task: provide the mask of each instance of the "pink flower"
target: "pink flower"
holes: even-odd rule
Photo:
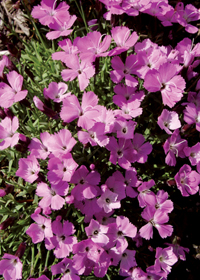
[[[111,61],[112,67],[114,69],[110,74],[111,79],[114,83],[118,83],[124,78],[125,78],[125,82],[127,86],[134,87],[138,84],[138,81],[130,74],[137,74],[136,71],[138,67],[138,63],[137,56],[133,54],[131,55],[126,58],[125,66],[119,57],[117,56],[113,57]]]
[[[136,32],[133,32],[130,36],[130,30],[128,27],[124,26],[116,26],[115,28],[114,26],[111,30],[112,37],[117,45],[117,47],[110,51],[109,52],[109,56],[118,55],[123,52],[134,46],[138,39],[138,36]]]
[[[191,147],[186,147],[184,148],[184,152],[187,157],[189,157],[190,162],[192,166],[193,166],[197,165],[200,161],[200,143],[198,142],[197,144]]]
[[[15,133],[19,126],[19,121],[17,117],[16,116],[12,119],[11,119],[8,117],[4,118],[0,123],[0,139],[4,141],[1,141],[0,144],[0,150],[3,150],[9,147],[13,147],[18,143],[19,139],[19,133]]]
[[[4,279],[7,280],[13,280],[22,279],[22,263],[18,257],[13,255],[7,254],[7,253],[3,255],[3,259],[0,262],[0,274],[3,275]]]
[[[7,79],[10,85],[10,86],[3,82],[0,83],[0,103],[3,108],[8,108],[14,104],[12,103],[15,103],[24,99],[27,95],[28,91],[26,90],[22,90],[23,78],[22,76],[15,71],[12,71],[7,74]]]
[[[177,256],[173,253],[173,249],[172,247],[168,247],[163,249],[159,247],[157,247],[156,250],[156,258],[154,267],[156,272],[158,272],[162,271],[162,270],[166,272],[166,274],[169,274],[171,270],[171,266],[175,264],[178,260]]]
[[[39,197],[43,197],[43,198],[39,203],[38,205],[43,209],[49,206],[51,206],[51,209],[56,210],[58,210],[62,208],[65,203],[65,199],[60,196],[65,196],[69,193],[68,192],[69,187],[67,182],[60,183],[57,185],[52,185],[50,189],[47,184],[43,182],[42,182],[37,185],[36,193]]]
[[[65,97],[70,95],[71,94],[70,92],[66,93],[65,92],[67,91],[68,87],[66,83],[61,82],[57,83],[55,82],[51,82],[48,87],[49,88],[44,88],[44,96],[45,98],[49,98],[53,100],[53,101],[58,103],[62,101]]]
[[[89,226],[85,228],[86,233],[87,235],[93,242],[98,244],[103,247],[104,246],[109,242],[109,239],[107,235],[106,235],[108,230],[108,226],[103,225],[99,224],[99,222],[93,219],[91,219]]]
[[[186,123],[191,124],[195,123],[196,125],[196,130],[199,131],[200,131],[200,109],[199,105],[198,107],[193,103],[189,103],[184,111],[184,120]]]
[[[132,144],[133,150],[132,155],[133,153],[133,160],[130,162],[134,162],[145,163],[147,160],[148,155],[152,152],[152,146],[149,142],[143,143],[145,142],[145,138],[142,134],[136,133],[135,133],[133,137]]]
[[[192,170],[190,166],[186,164],[184,164],[180,169],[178,173],[176,174],[174,178],[176,182],[178,188],[183,196],[187,196],[186,197],[197,193],[199,189],[200,180],[200,176],[196,171]]]
[[[39,19],[40,23],[44,25],[49,25],[50,23],[54,23],[56,19],[59,19],[63,18],[64,20],[67,10],[69,9],[69,5],[68,5],[64,2],[60,3],[57,8],[55,8],[56,2],[56,0],[42,0],[41,2],[41,6],[39,5],[34,7],[31,13],[32,17],[35,18]]]
[[[63,224],[61,221],[62,217],[61,216],[57,216],[55,221],[53,222],[52,223],[52,231],[56,235],[50,238],[46,238],[45,243],[46,249],[50,250],[54,248],[54,255],[58,258],[64,258],[68,256],[69,256],[70,252],[72,252],[73,245],[77,243],[77,240],[75,236],[71,236],[75,233],[74,225],[68,221],[63,221]]]
[[[161,129],[164,129],[168,134],[172,134],[173,133],[169,130],[174,130],[179,128],[181,127],[181,123],[180,121],[177,113],[173,111],[169,111],[166,109],[164,109],[161,114],[158,118],[158,122],[157,122]]]
[[[66,258],[65,257],[62,261],[56,264],[51,266],[51,270],[53,275],[60,274],[62,274],[61,278],[58,279],[62,280],[80,280],[80,277],[76,274],[78,274],[78,272],[75,268],[75,266],[73,260]]]
[[[99,206],[99,207],[103,208],[106,213],[108,213],[112,211],[113,209],[117,209],[121,207],[120,201],[117,200],[118,195],[112,192],[108,189],[107,188],[103,194],[102,194],[100,198],[98,198],[97,203]]]
[[[77,18],[75,15],[71,16],[70,15],[68,11],[66,9],[65,14],[65,18],[56,18],[56,20],[52,23],[49,24],[49,28],[53,29],[55,31],[51,31],[46,34],[47,39],[51,40],[59,38],[61,36],[67,36],[72,33],[73,29],[69,29],[74,23]]]
[[[164,151],[167,155],[164,162],[170,166],[175,166],[176,164],[176,157],[180,157],[183,158],[185,157],[184,150],[187,145],[187,140],[181,138],[179,134],[179,130],[177,129],[176,129],[171,136],[171,137],[166,140],[163,146]]]
[[[159,71],[155,70],[148,71],[148,72],[145,77],[143,86],[149,91],[152,92],[161,91],[162,98],[163,102],[164,105],[168,105],[171,109],[176,103],[176,102],[180,101],[183,95],[183,91],[185,88],[185,80],[179,75],[177,75],[178,69],[179,68],[175,65],[167,62],[161,65],[158,70]]]
[[[18,176],[22,178],[26,181],[30,183],[32,183],[38,178],[38,174],[40,170],[40,167],[38,162],[35,156],[31,155],[30,155],[26,158],[20,158],[19,163],[19,167],[17,171],[16,172],[16,176]]]
[[[50,153],[50,151],[48,147],[48,142],[50,139],[51,135],[47,132],[46,131],[40,134],[40,136],[41,142],[40,140],[36,138],[32,138],[31,141],[31,142],[28,147],[29,151],[31,151],[31,155],[33,155],[37,158],[42,159],[46,159]]]
[[[90,63],[85,61],[79,62],[79,57],[76,55],[71,55],[70,58],[70,60],[65,60],[65,62],[66,66],[70,69],[66,69],[62,70],[61,74],[64,81],[71,81],[75,79],[76,77],[78,78],[80,90],[82,91],[87,87],[89,83],[89,79],[93,76],[94,76],[95,72],[94,66]]]
[[[162,238],[166,238],[167,236],[171,236],[173,231],[173,227],[171,225],[167,225],[164,223],[167,223],[169,219],[167,213],[159,209],[157,210],[154,209],[156,208],[149,207],[147,206],[143,211],[141,215],[144,219],[148,221],[148,223],[139,230],[140,236],[148,240],[151,238],[153,238],[153,226],[157,229],[159,233]]]
[[[60,116],[62,120],[68,123],[78,118],[78,120],[77,125],[83,127],[81,128],[87,129],[91,127],[96,123],[95,119],[100,115],[99,111],[98,106],[96,106],[98,103],[98,97],[91,91],[87,92],[84,92],[82,98],[82,104],[81,106],[78,100],[78,99],[75,95],[71,95],[71,96],[65,98],[63,102],[63,106],[60,113]]]
[[[31,216],[31,217],[36,223],[31,224],[27,230],[26,229],[26,234],[27,234],[32,238],[32,242],[35,244],[41,242],[47,237],[53,237],[52,229],[51,224],[51,220],[39,214],[35,213],[34,212]]]

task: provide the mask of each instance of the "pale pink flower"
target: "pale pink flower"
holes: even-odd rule
[[[191,147],[186,147],[184,148],[184,152],[187,157],[189,157],[190,162],[192,166],[193,166],[197,165],[200,161],[200,142],[198,142],[198,143]]]
[[[158,118],[158,122],[157,123],[160,127],[160,128],[165,130],[167,134],[172,134],[171,130],[175,130],[181,127],[181,123],[179,119],[179,117],[177,113],[173,111],[169,111],[166,109],[164,109],[161,114]]]
[[[103,225],[99,224],[99,222],[93,219],[92,218],[88,227],[85,227],[85,229],[86,233],[89,239],[90,237],[93,242],[98,244],[103,247],[104,246],[109,242],[109,239],[107,235],[106,235],[108,231],[108,226]]]
[[[40,140],[36,138],[32,138],[31,141],[31,142],[28,147],[29,151],[31,151],[31,155],[33,155],[37,158],[42,159],[46,159],[50,153],[50,151],[48,147],[48,142],[51,136],[48,132],[44,131],[46,132],[41,133],[40,136],[41,142]]]
[[[104,193],[97,199],[97,203],[99,206],[99,207],[103,208],[106,213],[108,213],[112,211],[113,209],[117,209],[121,207],[120,201],[117,200],[118,196],[118,195],[112,192],[108,189],[106,189]]]

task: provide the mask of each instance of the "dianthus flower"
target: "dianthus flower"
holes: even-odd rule
[[[185,88],[185,80],[179,75],[177,75],[179,68],[177,65],[171,64],[167,62],[161,65],[158,70],[152,70],[148,71],[145,77],[144,82],[144,87],[150,92],[154,92],[161,91],[162,98],[163,102],[164,105],[168,105],[171,109],[176,103],[176,102],[180,101],[183,95],[183,91]]]
[[[61,74],[64,81],[71,81],[75,79],[76,77],[78,78],[80,90],[82,91],[87,87],[89,83],[89,79],[95,74],[95,69],[93,65],[89,62],[85,61],[80,62],[79,59],[80,58],[76,55],[74,54],[72,55],[71,55],[69,60],[65,60],[65,62],[66,66],[70,69],[66,69],[62,70]]]
[[[153,238],[153,227],[157,228],[157,229],[159,233],[162,238],[166,238],[167,236],[171,236],[173,231],[173,227],[170,225],[164,224],[168,222],[169,218],[169,217],[166,212],[164,212],[161,210],[160,209],[156,210],[155,208],[147,206],[143,211],[141,214],[141,215],[144,219],[148,221],[148,223],[139,230],[140,236],[148,240],[151,238]]]
[[[73,260],[66,258],[65,257],[62,261],[56,264],[51,266],[51,270],[53,275],[60,274],[62,274],[61,278],[58,279],[62,280],[78,280],[81,278],[78,276],[78,272],[75,268],[75,266]]]
[[[0,144],[0,150],[3,150],[9,147],[9,146],[12,147],[16,145],[18,142],[20,133],[15,133],[19,126],[19,121],[17,117],[16,116],[12,119],[6,116],[0,123],[0,139],[4,141],[1,141]]]
[[[3,255],[3,259],[0,262],[0,274],[3,275],[4,279],[7,280],[15,280],[22,279],[22,263],[18,257],[10,254],[8,254],[7,253]]]
[[[158,122],[157,123],[160,127],[160,128],[165,130],[167,134],[172,134],[172,131],[171,133],[170,129],[173,130],[177,129],[181,127],[181,123],[176,112],[172,111],[168,111],[167,109],[164,109],[161,114],[158,118]]]
[[[64,100],[63,99],[71,94],[71,92],[66,92],[68,89],[68,87],[66,83],[61,82],[57,83],[55,82],[51,82],[48,87],[49,88],[44,88],[44,96],[45,98],[49,98],[53,100],[55,102],[59,103]]]
[[[178,260],[177,256],[173,253],[173,249],[172,247],[168,247],[163,249],[159,247],[157,247],[156,250],[156,258],[154,266],[156,272],[165,271],[166,273],[166,275],[170,273],[171,269],[171,266],[175,264]]]
[[[200,142],[198,142],[198,143],[191,147],[186,147],[184,148],[184,152],[187,157],[189,157],[190,162],[192,166],[193,166],[197,165],[200,161]]]
[[[89,226],[85,228],[86,233],[89,239],[90,237],[92,241],[103,247],[104,246],[109,242],[109,237],[106,235],[108,231],[108,226],[103,225],[99,224],[99,222],[93,219],[91,219]]]
[[[7,84],[3,82],[0,83],[0,101],[1,107],[6,108],[8,108],[14,104],[12,103],[15,103],[24,99],[27,95],[28,91],[26,90],[22,90],[23,78],[22,76],[15,71],[12,71],[7,74],[7,79],[10,86]]]
[[[30,183],[32,183],[38,178],[38,174],[40,170],[40,167],[38,162],[35,156],[31,155],[30,155],[26,158],[20,158],[19,161],[19,167],[17,171],[16,172],[16,176],[18,176],[22,178],[26,181]]]
[[[180,169],[178,173],[176,174],[174,178],[176,182],[177,186],[177,187],[180,191],[183,197],[184,196],[189,196],[197,193],[199,189],[200,180],[200,176],[196,171],[192,170],[190,166],[186,164],[184,164]]]

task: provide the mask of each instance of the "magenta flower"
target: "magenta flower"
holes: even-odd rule
[[[171,134],[173,133],[169,130],[174,130],[179,128],[181,127],[181,123],[180,121],[177,113],[173,111],[169,111],[166,109],[164,109],[161,114],[158,118],[158,122],[157,123],[160,127],[160,128],[165,130],[167,134]]]
[[[73,45],[70,39],[64,39],[66,40],[59,41],[58,45],[61,46],[59,47],[65,51],[59,51],[52,54],[52,59],[55,60],[61,60],[63,62],[67,61],[71,56],[71,54],[78,54],[79,52],[77,46]],[[75,43],[75,39],[73,43]]]
[[[31,142],[28,147],[29,151],[31,151],[31,155],[34,155],[36,158],[41,159],[46,159],[50,153],[50,150],[48,148],[48,142],[51,136],[48,132],[44,132],[40,134],[40,136],[41,142],[40,140],[36,138],[33,138],[32,137]]]
[[[64,81],[71,81],[75,79],[76,77],[78,78],[80,90],[82,91],[87,87],[89,83],[89,79],[94,76],[95,72],[94,66],[90,63],[85,61],[80,62],[79,59],[80,58],[76,55],[71,55],[70,58],[70,60],[65,60],[65,62],[66,66],[70,69],[66,69],[62,70],[61,74]]]
[[[197,32],[198,30],[198,28],[190,24],[191,21],[196,21],[200,19],[200,14],[198,9],[191,4],[186,5],[184,10],[184,5],[182,2],[178,2],[176,6],[176,18],[177,22],[183,26],[184,26],[186,31],[193,34]]]
[[[12,119],[8,117],[4,118],[0,123],[0,139],[4,141],[1,141],[0,144],[0,150],[3,150],[9,147],[13,147],[18,143],[19,139],[19,133],[15,133],[19,126],[19,121],[17,117],[16,116]]]
[[[68,256],[69,256],[70,252],[72,252],[73,245],[77,243],[77,240],[75,236],[71,236],[75,233],[74,225],[68,221],[63,221],[63,224],[61,221],[62,217],[61,216],[57,216],[55,221],[52,222],[52,230],[55,235],[53,237],[47,238],[46,237],[45,243],[46,249],[50,250],[54,248],[54,255],[58,258],[64,258]]]
[[[132,142],[133,148],[132,155],[133,153],[133,158],[132,162],[135,163],[133,162],[145,163],[147,160],[148,155],[152,152],[152,146],[149,142],[143,143],[145,142],[145,138],[142,134],[136,133],[135,132]]]
[[[4,279],[7,280],[22,279],[22,263],[18,257],[10,254],[5,253],[2,258],[3,258],[0,262],[0,274],[3,275]]]
[[[178,173],[176,174],[174,178],[176,182],[178,188],[183,196],[189,196],[197,193],[199,189],[200,180],[200,176],[196,171],[192,170],[190,166],[186,164],[184,164],[180,169]]]
[[[62,181],[70,182],[71,178],[74,173],[74,172],[78,166],[79,165],[75,162],[70,153],[68,153],[59,158],[52,156],[48,163],[48,170],[47,177],[50,183],[55,185],[61,182]]]
[[[54,30],[49,32],[46,34],[47,39],[51,40],[56,39],[62,36],[67,36],[72,33],[73,29],[69,29],[74,23],[77,18],[75,15],[71,16],[70,15],[68,11],[66,9],[65,14],[65,18],[57,18],[52,24],[52,21],[49,25],[49,29],[50,28]]]
[[[123,78],[125,78],[125,82],[127,86],[134,87],[138,84],[138,81],[130,74],[137,74],[136,69],[137,71],[138,65],[138,60],[136,55],[133,54],[129,56],[126,59],[125,66],[124,64],[118,56],[113,57],[111,61],[112,67],[114,70],[110,72],[110,76],[111,80],[115,83],[119,83]]]
[[[65,257],[62,261],[56,264],[51,266],[51,270],[53,275],[60,274],[62,274],[61,278],[58,279],[62,280],[80,280],[80,277],[76,274],[78,274],[78,272],[75,268],[73,260],[66,258]]]
[[[149,189],[155,185],[155,182],[152,178],[151,180],[147,182],[143,182],[138,188],[138,190],[140,193],[138,195],[138,199],[140,207],[142,208],[150,204],[150,201],[154,202],[155,200],[155,196],[154,192]]]
[[[177,256],[173,253],[173,249],[172,247],[168,247],[163,249],[159,247],[157,247],[156,250],[156,258],[154,266],[156,272],[158,272],[162,271],[162,270],[166,272],[166,274],[169,274],[171,270],[171,266],[175,264],[178,260]]]
[[[185,156],[184,150],[187,145],[187,140],[181,138],[179,134],[179,130],[177,129],[176,129],[171,136],[171,137],[166,140],[163,146],[164,151],[167,155],[164,162],[170,166],[175,166],[176,164],[176,157],[179,157],[184,158]]]
[[[49,139],[48,143],[48,147],[49,151],[51,151],[53,155],[57,157],[65,155],[70,152],[76,143],[77,141],[72,137],[71,132],[67,129],[61,129],[58,133],[54,133]]]
[[[28,91],[26,90],[22,90],[23,78],[22,76],[15,71],[12,71],[7,74],[7,79],[9,83],[9,85],[3,82],[0,83],[0,101],[1,107],[6,108],[8,108],[14,104],[12,103],[15,103],[24,99],[27,95]]]
[[[191,124],[195,123],[196,125],[196,130],[199,131],[200,131],[200,109],[199,105],[198,107],[193,103],[189,103],[184,111],[184,120],[187,124]]]
[[[100,181],[100,175],[97,171],[93,171],[89,172],[87,168],[83,165],[81,165],[80,168],[75,171],[71,179],[71,183],[77,185],[72,189],[71,193],[74,197],[74,198],[78,200],[89,199],[96,197],[98,193],[99,187],[97,187]]]
[[[19,161],[19,167],[17,171],[16,172],[16,176],[18,176],[22,178],[26,181],[30,183],[32,183],[38,178],[38,174],[40,170],[40,167],[38,162],[35,156],[31,155],[30,155],[26,158],[20,158]]]
[[[76,45],[81,53],[80,52],[80,56],[81,60],[93,62],[93,60],[94,62],[96,57],[100,57],[102,56],[104,57],[108,55],[108,52],[106,52],[108,49],[110,45],[111,41],[111,36],[106,34],[101,43],[101,40],[103,36],[100,32],[96,31],[95,31],[87,34],[87,36],[80,38],[76,41]]]
[[[170,225],[165,224],[168,222],[169,218],[166,212],[162,212],[164,211],[160,210],[161,209],[155,210],[155,208],[149,207],[147,206],[143,211],[141,214],[141,215],[148,223],[139,230],[140,236],[148,240],[151,238],[153,238],[153,226],[157,229],[159,233],[162,238],[166,238],[167,236],[171,236],[173,231],[173,227]]]
[[[150,70],[146,75],[144,81],[144,87],[150,92],[154,92],[161,91],[162,98],[163,102],[164,105],[168,105],[171,109],[176,103],[176,102],[180,101],[183,95],[183,91],[185,88],[185,80],[179,75],[177,75],[178,71],[178,67],[174,64],[171,64],[167,62],[161,65],[158,70]]]
[[[191,147],[186,147],[184,148],[184,152],[187,157],[189,157],[190,162],[192,166],[193,166],[197,165],[200,161],[200,144],[198,141],[198,143]]]

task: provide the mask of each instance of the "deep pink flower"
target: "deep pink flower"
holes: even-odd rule
[[[198,107],[193,103],[189,103],[186,107],[184,111],[184,120],[187,124],[191,124],[195,123],[196,125],[196,130],[199,131],[200,131],[200,109],[199,105]]]
[[[32,183],[38,178],[38,174],[40,170],[40,167],[38,162],[35,156],[30,155],[26,157],[28,158],[20,158],[19,161],[19,167],[17,171],[16,172],[16,176],[18,176],[22,178],[26,181],[30,183]]]
[[[166,238],[167,236],[171,236],[173,231],[173,227],[170,225],[165,224],[168,222],[169,218],[166,212],[162,212],[164,211],[160,210],[161,209],[155,210],[155,208],[149,207],[147,206],[143,211],[141,215],[148,223],[139,230],[140,236],[148,240],[151,238],[153,238],[153,226],[157,229],[159,233],[162,238]]]
[[[135,133],[133,137],[132,144],[133,150],[132,152],[133,156],[133,160],[130,162],[134,162],[145,163],[147,160],[148,155],[151,153],[152,149],[152,145],[148,142],[144,143],[145,142],[145,138],[142,134],[136,133]]]
[[[129,56],[126,59],[125,66],[124,64],[118,56],[113,57],[111,61],[112,67],[114,70],[110,72],[110,74],[111,80],[115,83],[119,83],[124,77],[127,86],[134,87],[138,84],[138,81],[130,74],[137,74],[136,69],[137,71],[138,65],[138,60],[136,55],[133,54]]]
[[[75,268],[75,266],[73,260],[66,258],[65,257],[62,261],[56,264],[51,266],[51,270],[53,275],[60,274],[62,274],[61,278],[58,279],[62,280],[80,280],[80,277],[78,276],[78,272]]]
[[[2,258],[3,258],[0,262],[0,274],[3,275],[4,279],[7,280],[15,280],[22,279],[22,263],[18,257],[10,254],[5,253]]]
[[[3,150],[9,147],[9,146],[12,147],[16,145],[18,143],[19,139],[19,133],[16,133],[17,128],[18,130],[19,125],[19,121],[17,117],[16,116],[12,119],[6,116],[0,123],[0,139],[4,141],[1,141],[0,144],[0,150]]]
[[[60,48],[64,50],[65,51],[59,51],[52,54],[52,59],[55,60],[61,60],[63,62],[67,61],[71,56],[71,54],[78,54],[79,52],[77,46],[73,45],[70,39],[66,39],[58,42],[58,44]],[[74,43],[76,39],[75,39],[73,43]]]
[[[200,161],[200,144],[198,141],[198,143],[191,147],[186,147],[184,148],[184,152],[187,157],[189,157],[190,162],[192,166],[193,166],[197,165]]]
[[[112,192],[108,189],[106,189],[104,193],[97,199],[97,203],[101,209],[102,207],[106,213],[108,213],[112,211],[113,209],[117,209],[121,207],[120,201],[118,201],[118,195]]]
[[[33,155],[37,158],[42,159],[46,159],[50,153],[50,151],[48,147],[48,142],[51,136],[48,132],[44,131],[46,132],[41,133],[40,136],[41,142],[40,140],[36,138],[32,138],[31,141],[31,142],[28,147],[29,151],[31,151],[31,155]]]
[[[176,174],[174,178],[176,182],[178,188],[183,196],[189,196],[197,193],[199,189],[200,180],[200,176],[196,171],[192,170],[190,166],[186,164],[184,164],[180,169],[178,173]]]
[[[138,195],[138,199],[140,207],[142,208],[148,205],[149,203],[150,205],[150,201],[154,202],[155,200],[155,196],[154,192],[153,192],[149,189],[155,185],[155,181],[152,179],[147,182],[142,182],[142,184],[138,187],[138,191],[140,192]]]
[[[26,90],[22,90],[23,78],[22,76],[15,71],[12,71],[7,74],[7,79],[10,85],[10,86],[3,82],[0,83],[0,101],[1,107],[6,108],[8,108],[14,104],[12,103],[15,103],[24,99],[27,95],[28,91]]]
[[[49,28],[53,29],[55,31],[51,31],[46,34],[47,39],[51,40],[56,39],[62,36],[67,36],[72,33],[73,29],[68,29],[71,28],[77,18],[75,15],[70,16],[69,12],[66,9],[65,14],[65,18],[56,18],[54,22],[49,24]]]
[[[62,217],[61,216],[57,216],[55,221],[52,222],[52,230],[55,235],[53,237],[47,238],[46,237],[45,243],[46,249],[50,250],[54,248],[54,255],[58,258],[63,258],[68,257],[71,251],[72,253],[73,245],[77,243],[77,239],[75,236],[71,236],[75,233],[75,229],[73,224],[68,221],[63,220],[63,224],[61,221]]]
[[[179,129],[176,129],[171,136],[171,137],[166,140],[163,146],[164,151],[167,155],[164,162],[170,166],[175,166],[176,164],[176,157],[179,157],[184,158],[185,156],[184,150],[187,145],[187,140],[181,138],[179,134]]]

